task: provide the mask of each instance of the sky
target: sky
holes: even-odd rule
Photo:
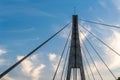
[[[1,73],[7,69],[8,67],[12,65],[23,57],[44,41],[49,38],[49,37],[60,29],[66,24],[72,20],[72,16],[74,13],[74,7],[76,7],[76,14],[80,17],[78,18],[83,19],[89,20],[110,24],[120,26],[120,1],[118,0],[59,0],[61,1],[53,0],[0,0],[0,73]],[[44,46],[23,62],[3,78],[0,80],[45,80],[52,79],[51,76],[53,76],[57,64],[62,50],[67,37],[68,31],[69,33],[70,28],[69,27],[62,32],[58,35],[51,41]],[[115,28],[113,28],[97,25],[90,24],[85,22],[79,21],[79,23],[83,25],[101,39],[118,52],[120,53],[120,46],[119,48],[120,42],[120,30]],[[85,30],[84,32],[94,45],[99,51],[102,57],[110,67],[110,69],[115,73],[116,77],[120,76],[119,71],[120,73],[119,65],[120,61],[119,56],[118,56],[109,49],[103,45],[89,34]],[[112,79],[114,79],[111,75],[106,69],[105,66],[100,66],[104,63],[100,62],[97,62],[97,58],[94,52],[93,51],[89,46],[88,48],[90,49],[93,56],[96,57],[95,60],[96,64],[101,67],[100,68],[100,70],[103,75],[104,79],[114,80]],[[96,79],[97,77],[99,79],[94,68],[93,67],[93,71],[96,75]],[[87,64],[85,69],[89,69],[88,68]],[[84,42],[86,41],[86,40],[83,36]],[[87,41],[85,45],[88,45]],[[93,63],[89,65],[93,66]],[[92,77],[91,80],[93,80]]]

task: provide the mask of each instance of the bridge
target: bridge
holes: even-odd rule
[[[72,22],[67,23],[69,24],[64,25],[62,29],[61,29],[57,32],[51,36],[46,40],[30,52],[27,54],[17,62],[0,74],[0,79],[3,80],[6,75],[23,62],[28,58],[33,55],[36,51],[44,46],[59,34],[67,28],[69,27],[70,30],[69,30],[66,41],[63,47],[63,49],[60,56],[57,60],[58,60],[58,63],[56,67],[55,71],[49,80],[106,80],[106,74],[109,74],[109,76],[107,76],[111,78],[111,80],[117,80],[120,75],[118,71],[116,70],[113,71],[110,65],[109,66],[107,60],[106,62],[104,56],[115,55],[120,57],[120,53],[119,53],[111,46],[102,39],[98,36],[100,35],[95,35],[90,29],[83,24],[84,23],[89,23],[92,25],[98,25],[110,28],[114,28],[118,29],[120,28],[119,26],[111,25],[103,23],[92,21],[81,19],[79,19],[78,15],[73,15],[72,18]],[[100,51],[101,47],[99,46],[103,46],[111,53],[107,53]],[[101,43],[101,45],[97,45],[94,43]],[[109,62],[110,63],[112,59],[110,59]],[[46,73],[47,74],[50,72]],[[102,34],[102,31],[101,32]],[[58,47],[59,49],[59,46]]]

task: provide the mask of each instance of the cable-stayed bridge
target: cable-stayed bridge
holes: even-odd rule
[[[25,60],[35,52],[42,47],[47,43],[53,39],[57,35],[68,27],[70,26],[70,29],[69,34],[66,41],[62,51],[61,50],[61,55],[59,59],[58,64],[55,71],[53,76],[50,77],[52,78],[48,80],[58,80],[56,77],[58,76],[60,77],[59,80],[102,80],[106,80],[105,75],[107,73],[102,73],[105,71],[101,71],[105,69],[106,69],[112,78],[113,80],[117,80],[120,75],[118,76],[114,70],[114,73],[106,61],[104,60],[103,55],[100,54],[104,52],[100,52],[96,45],[93,44],[97,42],[92,42],[95,40],[90,40],[88,36],[87,35],[88,34],[95,39],[104,46],[114,53],[114,55],[116,55],[120,57],[120,53],[119,53],[108,44],[104,41],[100,37],[96,35],[82,24],[78,22],[80,21],[97,25],[101,25],[110,28],[115,28],[119,29],[120,27],[118,26],[106,24],[98,22],[90,21],[78,18],[78,15],[73,15],[72,17],[72,21],[67,24],[61,29],[45,41],[39,45],[39,46],[34,49],[13,65],[11,66],[6,70],[0,74],[0,79],[2,80],[2,78],[15,68],[21,63]],[[60,71],[60,65],[63,63],[62,69],[62,71],[60,75],[58,75],[59,69]],[[99,65],[96,61],[100,62],[104,65]],[[95,54],[94,56],[92,52],[96,53]],[[106,67],[103,69],[100,68],[104,68],[102,66]],[[64,62],[63,62],[63,58],[64,58]],[[71,25],[72,22],[72,26]],[[92,66],[91,64],[92,62]],[[87,31],[87,34],[86,33]]]

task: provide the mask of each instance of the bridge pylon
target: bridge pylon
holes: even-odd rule
[[[85,76],[84,72],[83,63],[81,50],[80,43],[79,35],[78,24],[78,15],[73,15],[72,18],[72,28],[71,43],[70,50],[68,63],[68,67],[66,80],[71,80],[71,71],[72,69],[74,74],[73,75],[73,80],[77,80],[77,70],[80,70],[80,75],[79,75],[81,78],[81,80],[85,80]]]

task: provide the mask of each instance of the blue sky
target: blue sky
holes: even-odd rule
[[[79,18],[96,21],[120,26],[120,1],[118,0],[59,0],[61,1],[55,0],[0,0],[0,73],[16,62],[20,58],[25,55],[41,43],[57,31],[70,21],[74,12],[74,7],[76,7],[76,12],[79,16]],[[60,53],[65,42],[65,40],[64,36],[69,29],[68,29],[60,34],[52,41],[38,51],[32,56],[23,63],[20,65],[14,70],[9,73],[4,79],[5,80],[35,80],[47,80],[43,75],[47,72],[46,69],[50,70],[50,75],[53,75],[55,65],[57,64],[57,61],[59,57]],[[116,29],[98,26],[86,23],[83,22],[84,25],[93,32],[107,42],[115,49],[119,52],[120,52],[119,44],[120,36],[119,38],[120,30]],[[116,66],[111,66],[111,69],[120,71],[120,69],[118,69],[118,64],[120,61],[118,59],[116,63],[111,61],[112,64],[108,64],[110,65],[114,65]],[[109,50],[105,48],[103,52],[108,52],[111,50]],[[119,58],[114,55],[114,59]],[[118,76],[118,71],[114,73]],[[107,76],[105,79],[111,80]],[[37,72],[35,73],[38,69],[41,73]],[[90,36],[86,32],[86,35]],[[42,76],[38,77],[38,74]],[[94,43],[96,45],[97,43],[98,42]],[[25,65],[26,63],[26,67],[25,69]],[[111,58],[111,56],[108,57]],[[31,74],[28,73],[31,72]]]

